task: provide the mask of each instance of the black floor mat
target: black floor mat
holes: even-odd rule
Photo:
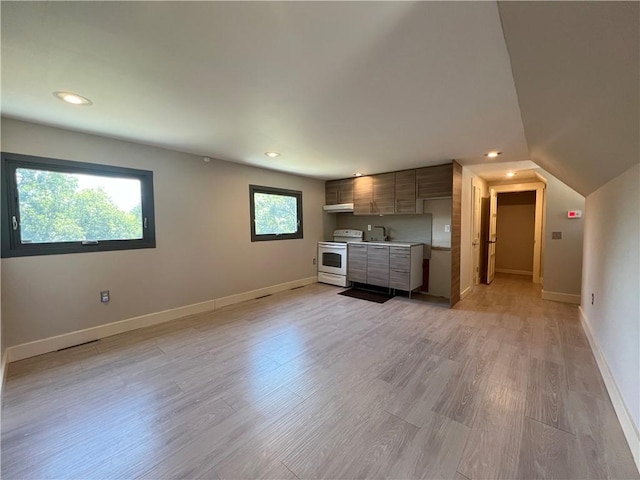
[[[341,292],[338,294],[350,297],[369,301],[382,304],[394,297],[392,295],[364,290],[352,288],[351,289]]]

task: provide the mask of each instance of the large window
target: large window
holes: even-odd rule
[[[153,194],[153,172],[147,171],[6,153],[2,153],[2,257],[9,257],[144,248],[155,248],[155,241]]]
[[[250,185],[251,233],[251,241],[258,241],[303,238],[302,211],[302,192],[261,186]]]

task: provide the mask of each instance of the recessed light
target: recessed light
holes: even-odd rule
[[[491,151],[484,155],[490,158],[494,158],[501,154],[503,152],[495,151]]]
[[[507,177],[511,178],[515,176],[515,172],[507,172],[506,175]]]
[[[274,158],[280,156],[280,153],[271,151],[267,151],[269,152],[265,152],[265,155],[271,158]]]
[[[364,176],[363,175],[363,174],[359,172],[357,172],[353,174],[353,176],[358,177]]]
[[[87,98],[77,94],[71,92],[57,91],[53,93],[56,97],[65,102],[74,105],[82,106],[91,105],[92,101]]]

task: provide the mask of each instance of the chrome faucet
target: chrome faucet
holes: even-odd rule
[[[382,230],[382,235],[383,233],[382,240],[383,241],[387,241],[388,239],[386,232],[386,228],[383,226],[375,226],[372,228],[378,228]]]

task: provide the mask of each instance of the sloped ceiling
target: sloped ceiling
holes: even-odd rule
[[[507,163],[532,160],[585,195],[638,161],[638,3],[605,2],[507,2],[357,2],[2,2],[2,116],[92,133],[319,178],[342,178],[357,172],[374,173],[446,162],[453,158],[468,166],[486,163],[485,152],[495,149],[503,152],[498,161]],[[57,100],[51,92],[70,89],[93,100],[92,107],[72,107]],[[272,149],[282,154],[274,160],[263,155]]]
[[[640,2],[500,2],[499,8],[510,58],[524,126],[532,160],[580,193],[586,195],[640,162],[640,65]]]

